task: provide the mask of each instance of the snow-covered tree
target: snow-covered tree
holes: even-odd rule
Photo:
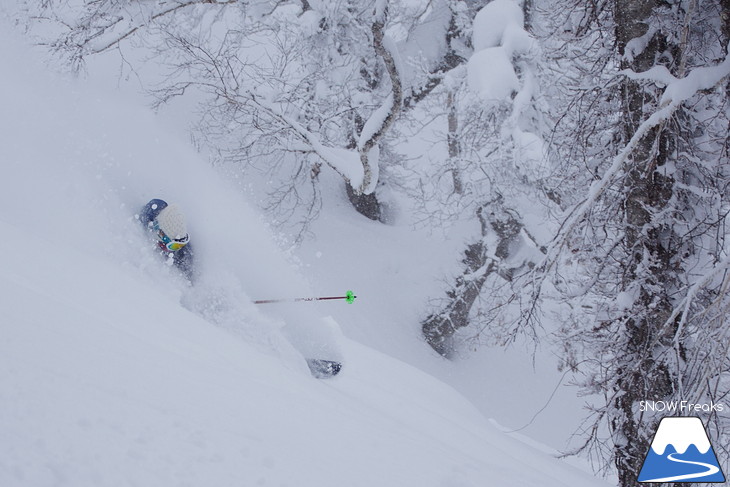
[[[537,315],[529,311],[552,296],[569,305],[558,339],[563,341],[565,365],[582,374],[584,392],[603,396],[587,429],[585,447],[604,461],[602,466],[615,465],[621,487],[634,484],[659,417],[640,410],[640,400],[708,402],[728,393],[728,277],[727,216],[730,209],[728,143],[728,75],[730,71],[726,36],[721,19],[727,18],[727,6],[715,1],[657,2],[615,0],[598,10],[594,4],[566,9],[571,14],[559,19],[560,35],[581,52],[558,79],[573,84],[574,95],[556,130],[560,141],[574,133],[575,146],[558,149],[574,167],[563,172],[578,196],[568,207],[560,230],[548,247],[546,257],[534,270],[533,306],[524,311],[524,323],[534,323]],[[713,433],[720,436],[724,428],[720,417],[713,417]]]
[[[498,319],[507,326],[497,326],[502,342],[514,336],[508,325],[514,322],[503,315],[504,305],[514,296],[512,289],[521,285],[517,276],[535,262],[541,254],[531,227],[524,222],[525,209],[537,206],[544,193],[543,183],[547,167],[537,76],[540,52],[536,40],[526,31],[523,7],[514,0],[494,0],[479,10],[474,19],[471,40],[472,52],[464,69],[452,72],[447,86],[440,93],[447,101],[447,162],[436,165],[434,173],[422,175],[422,188],[426,188],[426,206],[439,207],[429,211],[440,218],[452,219],[469,215],[478,223],[478,235],[465,249],[461,272],[455,277],[444,298],[433,303],[433,308],[422,324],[423,333],[429,344],[441,354],[448,355],[454,350],[453,336],[460,329],[471,325],[483,328]]]
[[[388,136],[403,107],[411,110],[441,85],[446,73],[466,62],[461,36],[477,2],[461,0],[441,0],[425,2],[388,2],[381,0],[330,2],[318,0],[185,0],[67,2],[60,0],[47,0],[42,2],[24,1],[26,22],[39,39],[77,70],[93,63],[93,58],[117,56],[122,76],[134,76],[154,95],[158,106],[184,96],[199,103],[200,121],[195,139],[209,150],[215,162],[232,163],[245,174],[262,173],[267,185],[267,208],[273,210],[276,220],[297,220],[302,228],[319,211],[321,190],[320,175],[323,168],[329,168],[342,178],[353,206],[370,219],[385,220],[378,194],[388,181]]]
[[[282,171],[271,202],[285,213],[308,209],[304,219],[316,212],[318,190],[316,182],[322,166],[328,166],[343,179],[355,207],[369,218],[380,219],[377,200],[368,204],[366,198],[375,193],[379,179],[381,141],[397,117],[403,101],[400,62],[395,44],[385,30],[391,19],[387,1],[354,2],[211,0],[170,1],[162,0],[148,2],[103,0],[75,5],[51,0],[37,4],[27,1],[32,26],[49,38],[48,45],[79,69],[92,56],[116,51],[132,71],[145,73],[144,83],[162,104],[181,96],[192,96],[201,103],[201,135],[221,160],[234,161],[247,170]],[[313,191],[308,197],[301,194],[309,184]],[[152,59],[156,69],[148,69]]]

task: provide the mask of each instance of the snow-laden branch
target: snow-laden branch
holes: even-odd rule
[[[684,78],[675,78],[665,66],[655,66],[646,71],[638,73],[632,70],[623,70],[619,73],[635,81],[650,81],[667,87],[660,100],[660,107],[669,104],[673,101],[682,102],[690,98],[700,91],[711,89],[719,83],[730,74],[730,55],[723,62],[715,66],[702,67],[696,68]]]
[[[378,154],[378,144],[400,113],[403,98],[398,54],[395,45],[391,39],[384,35],[384,24],[382,14],[372,25],[374,51],[383,59],[391,84],[391,92],[385,99],[380,107],[373,112],[364,125],[358,140],[355,150],[326,146],[316,133],[309,130],[292,117],[287,115],[275,104],[249,91],[245,91],[239,95],[257,106],[291,130],[310,151],[318,156],[344,179],[356,193],[369,194],[375,190],[379,175]],[[234,103],[240,103],[240,99],[228,97]]]
[[[205,63],[212,65],[211,77],[222,82],[220,87],[210,86],[215,91],[223,90],[223,96],[233,103],[254,103],[293,133],[342,177],[357,194],[369,194],[374,191],[379,178],[378,147],[382,139],[399,115],[403,103],[402,72],[397,51],[393,41],[385,35],[385,25],[388,19],[388,0],[376,0],[370,25],[372,34],[370,41],[377,57],[382,59],[390,83],[391,93],[384,94],[381,106],[373,112],[367,120],[353,150],[326,146],[318,135],[308,130],[294,118],[287,116],[279,107],[249,93],[243,92],[239,86],[229,91],[220,71],[227,72],[231,69],[223,65],[228,61],[215,59],[206,53]],[[179,15],[197,8],[223,8],[237,5],[244,6],[249,0],[166,0],[132,3],[109,0],[99,0],[80,7],[83,15],[76,25],[63,24],[69,29],[68,34],[54,43],[57,49],[71,52],[70,58],[80,62],[86,56],[104,53],[136,35],[141,35],[145,29],[157,22],[171,21]],[[189,68],[183,51],[183,57],[177,64],[181,72]],[[49,0],[49,8],[63,0]],[[177,83],[178,87],[184,92],[184,83]],[[289,0],[273,2],[278,6]],[[168,32],[167,39],[176,36]],[[201,85],[209,85],[205,80]],[[304,11],[309,5],[305,2]]]
[[[730,257],[727,257],[708,272],[699,280],[692,285],[685,296],[674,309],[672,313],[662,326],[662,330],[671,329],[674,325],[676,319],[681,315],[680,321],[676,326],[676,330],[674,334],[673,343],[674,352],[677,358],[676,363],[677,368],[683,361],[682,357],[683,353],[681,337],[689,318],[689,314],[691,310],[691,306],[700,292],[705,288],[720,274],[726,272],[730,267]],[[705,380],[697,381],[696,386],[703,387],[710,372],[714,373],[715,369],[714,364],[703,361],[701,366],[704,370],[703,376]],[[677,373],[678,385],[678,389],[680,397],[685,397],[684,381],[681,373]],[[714,336],[712,348],[715,350],[726,340],[721,340],[719,336]],[[721,335],[726,335],[730,332],[726,327],[721,327]],[[723,290],[721,290],[718,300],[722,300]],[[709,356],[715,356],[715,352],[707,354]],[[721,355],[726,356],[727,351]]]
[[[675,308],[673,312],[663,325],[664,329],[670,326],[681,313],[681,317],[674,337],[675,346],[679,349],[679,339],[687,322],[691,306],[698,293],[713,281],[717,275],[730,269],[730,256],[715,266],[690,288],[684,297]]]
[[[625,147],[615,156],[611,165],[600,180],[591,185],[588,195],[582,203],[563,224],[561,230],[550,245],[543,261],[536,269],[540,276],[537,287],[540,288],[550,270],[555,263],[568,238],[588,213],[596,202],[613,183],[616,175],[622,171],[626,161],[649,131],[668,120],[683,103],[700,91],[710,89],[720,83],[730,75],[730,54],[723,62],[715,66],[697,68],[684,78],[678,79],[673,77],[659,76],[662,80],[668,82],[667,86],[660,100],[660,108],[641,124]],[[659,71],[650,70],[643,79],[656,81]],[[629,76],[635,79],[641,77],[641,73],[635,73]]]
[[[670,72],[666,66],[657,65],[645,71],[638,73],[630,69],[626,69],[619,72],[619,74],[623,75],[632,80],[637,81],[649,81],[665,87],[679,80],[673,75]]]
[[[401,109],[403,96],[397,50],[393,41],[384,35],[384,23],[377,19],[372,25],[373,39],[373,46],[376,52],[383,60],[391,82],[391,92],[380,107],[374,111],[364,125],[357,143],[356,151],[326,146],[316,134],[308,130],[293,118],[283,113],[276,105],[261,98],[250,92],[246,92],[242,95],[291,129],[307,146],[341,176],[357,193],[368,194],[373,192],[378,181],[379,170],[378,159],[378,143],[396,120]]]
[[[629,142],[614,159],[611,166],[604,174],[601,180],[592,184],[586,198],[582,203],[563,224],[561,230],[549,246],[544,260],[537,268],[538,272],[542,273],[541,283],[543,281],[547,273],[555,263],[568,238],[590,210],[598,199],[612,184],[616,175],[621,171],[627,159],[647,133],[652,129],[670,118],[681,104],[681,102],[672,102],[654,113],[640,125]]]
[[[360,156],[356,151],[332,147],[325,145],[316,134],[308,130],[293,118],[285,114],[274,104],[248,91],[242,95],[262,109],[271,116],[285,125],[315,154],[334,170],[354,188],[362,187],[364,183],[364,168],[360,161]]]
[[[682,102],[690,98],[700,91],[712,89],[730,75],[730,54],[723,62],[715,66],[702,67],[696,68],[685,77],[677,80],[668,85],[664,92],[660,101],[662,105],[672,102]],[[730,49],[730,43],[727,48]]]
[[[172,14],[182,9],[195,5],[205,4],[214,5],[228,5],[237,3],[239,0],[189,0],[184,2],[176,3],[167,8],[163,8],[157,11],[144,16],[140,19],[129,18],[127,27],[119,32],[105,36],[107,29],[120,25],[124,17],[116,18],[113,23],[105,27],[101,27],[99,31],[84,42],[88,50],[88,54],[98,54],[107,51],[154,21]]]

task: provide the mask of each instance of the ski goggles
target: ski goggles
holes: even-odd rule
[[[158,224],[156,221],[153,228],[156,231],[160,246],[170,251],[177,251],[183,248],[188,243],[189,239],[189,235],[186,234],[183,238],[174,239],[170,238],[165,232],[160,229]]]

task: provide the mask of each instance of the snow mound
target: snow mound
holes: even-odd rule
[[[501,46],[506,31],[515,26],[521,29],[524,24],[524,15],[522,9],[517,3],[512,0],[494,0],[482,8],[477,14],[474,19],[472,40],[475,51]]]
[[[467,65],[468,73],[467,79],[470,89],[476,93],[484,100],[509,100],[513,93],[519,90],[520,84],[510,58],[505,50],[499,47],[484,49],[474,53],[470,58]]]
[[[483,101],[508,101],[514,93],[520,91],[520,81],[515,71],[512,57],[532,52],[536,47],[534,40],[524,28],[524,15],[520,6],[512,0],[494,0],[482,8],[475,17],[473,28],[473,37],[474,53],[467,62],[468,85],[471,90],[479,95]]]

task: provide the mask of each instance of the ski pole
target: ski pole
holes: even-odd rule
[[[349,289],[344,296],[322,297],[309,297],[303,298],[283,299],[279,299],[259,300],[252,302],[255,304],[264,304],[273,303],[290,302],[313,301],[331,300],[344,299],[347,303],[352,304],[357,296]]]

